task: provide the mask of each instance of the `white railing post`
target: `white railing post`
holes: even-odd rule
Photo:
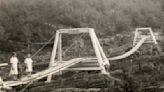
[[[51,57],[49,67],[50,69],[55,61],[56,53],[56,52],[59,39],[59,31],[56,31],[56,36],[55,37],[54,44]],[[51,82],[52,74],[51,74],[47,77],[47,81],[45,82]]]
[[[101,67],[101,73],[103,74],[107,74],[107,72],[104,66],[104,64],[100,51],[96,42],[96,39],[94,35],[94,29],[90,29],[89,31],[89,35],[90,35],[93,46],[93,47],[95,51],[96,56],[100,67]]]

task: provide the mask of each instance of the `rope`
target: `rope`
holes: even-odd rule
[[[49,42],[47,42],[36,52],[31,56],[33,57],[39,53],[45,46],[51,42],[51,40],[56,36],[54,35],[47,41]],[[45,24],[54,28],[56,27],[52,24],[46,23],[43,24]]]
[[[31,56],[33,57],[39,53],[45,46],[51,42],[51,40],[56,36],[54,35],[40,48],[40,49]],[[76,42],[73,43],[61,54],[65,55],[65,54],[68,50],[72,48],[72,47],[75,43]],[[30,82],[26,85],[27,86],[23,88],[20,92],[24,92],[26,88],[30,86],[33,82],[32,80],[31,82]],[[85,34],[83,34],[78,38],[83,38],[81,37]],[[61,71],[59,68],[59,73]]]
[[[32,55],[32,58],[38,54],[46,45],[48,45],[55,36],[54,34],[41,48],[36,52]],[[73,47],[74,44],[75,46],[75,42],[73,43],[61,54],[65,55],[66,52]],[[82,38],[84,34],[83,34],[78,38]]]
[[[51,40],[56,36],[54,35],[47,41],[49,42],[47,42],[36,52],[31,56],[33,57],[39,53],[45,46],[51,42]],[[65,55],[65,54],[68,50],[72,48],[72,47],[75,43],[76,42],[73,43],[61,54]],[[54,28],[55,28],[55,26],[51,24],[47,23],[45,23],[45,24]],[[83,34],[78,38],[83,38],[81,37],[85,34],[83,32]]]
[[[38,51],[34,53],[31,58],[32,58],[36,55],[46,46],[51,42],[51,39],[52,41],[55,36],[54,34],[42,47],[38,50],[36,50]],[[19,92],[24,92],[26,89],[27,88],[33,83],[33,80],[27,84],[26,87],[25,87]]]
[[[48,45],[55,36],[56,35],[53,35],[41,48],[36,52],[32,55],[32,58],[40,52],[44,47]]]
[[[39,53],[47,44],[51,42],[51,40],[56,36],[54,35],[40,48],[40,49],[31,56],[33,57]],[[20,92],[24,92],[26,89],[28,87],[34,82],[32,81],[30,82],[26,85],[27,86],[23,88]],[[75,43],[76,42],[73,43],[61,54],[65,55],[65,54],[68,50],[72,48],[72,47]],[[82,38],[84,34],[83,34],[78,38]],[[61,71],[60,69],[59,72]]]
[[[34,82],[32,81],[30,82],[21,90],[18,92],[23,92]]]

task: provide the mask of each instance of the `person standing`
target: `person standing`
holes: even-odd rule
[[[27,76],[31,76],[31,74],[33,70],[33,60],[31,58],[31,54],[27,54],[27,58],[26,56],[24,63],[26,64],[26,73],[29,75]]]
[[[14,80],[17,80],[18,70],[18,61],[19,63],[16,52],[13,52],[13,54],[11,58],[10,59],[11,66],[10,75],[12,75]]]

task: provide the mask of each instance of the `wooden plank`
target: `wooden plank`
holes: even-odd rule
[[[125,58],[129,56],[139,49],[142,44],[143,44],[146,39],[146,37],[144,38],[138,43],[136,44],[138,45],[136,45],[130,50],[122,55],[116,56],[117,57],[107,58],[110,60],[117,60]]]
[[[4,83],[6,87],[11,87],[19,85],[26,84],[24,83],[20,80],[21,81],[5,81]]]
[[[98,62],[81,62],[76,65],[98,65]],[[57,62],[53,64],[52,66],[60,65],[60,64],[62,65],[63,63],[65,63],[65,62]],[[67,61],[66,61],[67,62]]]
[[[81,63],[98,63],[97,60],[97,58],[83,58],[83,62],[82,60]],[[68,61],[57,61],[52,64],[59,63],[64,63]]]
[[[81,62],[76,64],[72,66],[71,67],[71,68],[84,67],[95,67],[99,66],[98,62]],[[60,65],[62,65],[64,62],[57,62],[53,64],[53,67]],[[66,62],[68,61],[64,61]]]
[[[1,62],[0,67],[3,66],[7,66],[9,64],[7,63],[2,63]]]
[[[97,63],[78,63],[78,64],[71,66],[71,68],[82,67],[96,67],[100,65]]]
[[[144,43],[154,43],[154,40],[151,38],[147,38]],[[141,39],[139,38],[138,37],[135,43],[136,45],[142,38]]]
[[[66,30],[63,30],[59,32],[61,33],[74,34],[87,33],[89,31],[85,30],[68,30],[70,31]]]
[[[73,59],[64,63],[64,64],[56,66],[57,67],[51,67],[51,68],[39,73],[39,74],[33,76],[36,77],[38,79],[40,79],[47,76],[49,74],[53,74],[63,70],[73,65],[82,61],[82,58],[77,58]]]
[[[144,28],[136,28],[136,30],[148,30],[152,27],[146,27]]]
[[[146,41],[153,41],[153,39],[149,38],[147,38]],[[135,41],[139,41],[143,38],[139,38]]]
[[[74,34],[84,33],[88,33],[90,29],[93,29],[91,28],[74,28],[70,29],[60,29],[59,32],[61,33]]]
[[[20,79],[22,80],[18,81],[4,81],[4,84],[8,87],[15,86],[23,84],[26,84],[30,82],[31,81],[37,80],[48,76],[56,73],[60,71],[64,70],[69,67],[73,65],[82,61],[84,59],[80,58],[77,58],[70,60],[66,62],[61,65],[55,66],[57,67],[52,67],[40,72],[36,73],[37,74],[32,74],[31,77],[26,76]]]
[[[74,70],[81,71],[86,71],[97,70],[101,70],[101,67],[80,67],[78,68],[69,68],[65,70],[67,70],[76,71]]]
[[[143,43],[154,43],[154,41],[146,41]],[[139,42],[134,43],[137,44]]]

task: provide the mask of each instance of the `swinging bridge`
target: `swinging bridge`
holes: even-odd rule
[[[100,44],[95,32],[93,28],[73,28],[71,29],[60,29],[56,31],[56,33],[53,48],[50,61],[49,66],[48,68],[44,70],[31,75],[31,77],[24,76],[18,81],[3,81],[2,85],[0,85],[0,88],[6,88],[20,85],[25,84],[31,83],[34,81],[47,77],[47,82],[51,82],[52,76],[57,73],[64,70],[84,70],[82,71],[88,70],[93,71],[97,70],[101,71],[102,74],[110,75],[111,74],[107,71],[106,66],[110,66],[109,60],[117,60],[125,58],[131,55],[140,48],[140,47],[148,38],[148,36],[144,36],[139,38],[141,39],[136,41],[137,37],[137,33],[136,33],[135,37],[134,44],[133,48],[124,54],[122,55],[110,58],[107,58]],[[63,61],[62,58],[62,34],[82,34],[80,33],[85,33],[89,34],[96,57],[97,58],[75,58],[67,61]],[[80,64],[82,64],[83,62],[83,65],[87,65],[84,67],[73,67],[73,65]],[[154,36],[152,34],[153,34],[151,30],[151,34],[151,35],[153,39],[152,42],[154,42],[156,45],[157,43]],[[56,58],[57,56],[58,60],[56,60]],[[135,31],[137,32],[139,31]],[[150,40],[150,37],[149,38]]]

